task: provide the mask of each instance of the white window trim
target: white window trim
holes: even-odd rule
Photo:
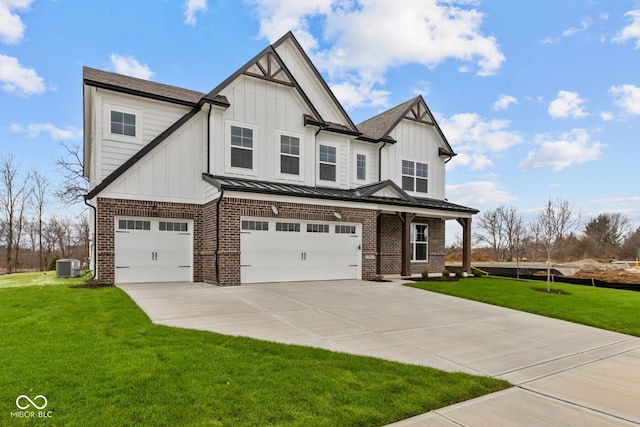
[[[110,140],[114,140],[124,142],[133,142],[142,144],[143,140],[142,138],[143,130],[142,124],[144,119],[142,110],[105,102],[103,110],[103,139]],[[111,112],[114,111],[135,115],[136,124],[135,127],[135,136],[124,135],[111,133]]]
[[[411,248],[411,262],[416,263],[427,263],[429,259],[429,224],[425,223],[411,223],[411,228],[412,236],[410,240]],[[417,233],[416,226],[426,226],[426,242],[418,242],[421,243],[425,243],[427,248],[426,253],[426,260],[415,260],[416,251],[414,246],[418,241],[414,240]]]
[[[257,160],[258,156],[257,155],[258,137],[257,126],[246,123],[227,120],[225,123],[224,142],[225,164],[225,172],[229,174],[256,177],[258,176]],[[253,133],[252,162],[252,169],[236,167],[231,167],[231,153],[232,149],[231,140],[231,126],[252,129]]]
[[[317,143],[316,154],[316,178],[317,182],[324,185],[338,187],[339,185],[339,168],[340,148],[339,144],[332,143],[323,141]],[[320,163],[331,164],[329,163],[320,161],[320,146],[325,146],[334,147],[336,150],[336,160],[335,167],[336,172],[335,181],[324,180],[320,179]]]
[[[369,182],[369,173],[368,173],[370,158],[369,153],[362,151],[354,150],[353,155],[353,171],[354,175],[353,177],[354,181],[363,184]],[[364,180],[358,178],[358,164],[357,160],[359,154],[365,156],[365,176]]]
[[[420,197],[424,197],[432,194],[431,187],[431,176],[432,168],[430,162],[422,159],[403,157],[404,158],[400,158],[399,165],[398,174],[399,178],[398,181],[399,187],[409,194],[415,196]],[[410,191],[402,189],[402,180],[403,176],[410,176],[408,175],[403,175],[402,164],[403,161],[410,161],[414,163],[414,190],[417,186],[415,184],[416,175],[415,174],[415,163],[421,163],[427,165],[427,169],[428,171],[426,179],[427,179],[427,192]]]
[[[303,182],[305,177],[304,172],[304,145],[305,147],[304,135],[299,133],[286,131],[276,130],[276,146],[275,153],[276,177],[281,180],[290,181],[296,181]],[[280,165],[281,147],[280,149],[281,136],[289,136],[298,138],[300,142],[299,161],[299,175],[287,174],[281,172]]]

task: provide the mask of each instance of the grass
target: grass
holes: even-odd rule
[[[0,288],[34,286],[34,285],[41,286],[61,284],[80,284],[84,283],[84,278],[56,278],[56,271],[44,271],[42,272],[16,273],[0,275]]]
[[[546,288],[546,283],[541,281],[521,280],[491,277],[461,279],[457,282],[421,282],[407,285],[422,289],[537,314],[640,337],[640,324],[637,311],[640,306],[640,292],[619,290],[558,283],[552,284],[552,291],[556,290],[556,294],[536,291],[532,288]],[[558,290],[568,293],[570,295],[557,295]]]
[[[65,285],[0,288],[0,385],[0,425],[34,425],[33,419],[11,418],[10,413],[17,411],[15,400],[20,395],[44,395],[49,401],[46,411],[52,411],[52,419],[40,420],[50,426],[91,426],[114,425],[163,426],[168,425],[194,426],[251,425],[375,426],[385,424],[508,387],[505,381],[459,373],[447,373],[433,369],[297,346],[285,345],[212,333],[153,325],[127,295],[117,288],[73,289]]]

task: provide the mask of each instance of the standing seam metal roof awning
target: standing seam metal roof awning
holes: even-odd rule
[[[438,210],[468,214],[475,214],[480,212],[473,208],[455,204],[442,200],[411,197],[389,181],[384,181],[349,190],[321,187],[312,187],[303,185],[262,181],[222,176],[216,176],[202,173],[203,179],[220,190],[302,197],[335,200],[364,203],[392,205],[406,207]],[[399,190],[406,195],[406,199],[380,197],[369,195],[372,188],[382,189],[388,186],[393,186],[395,190]]]

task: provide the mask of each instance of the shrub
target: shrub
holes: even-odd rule
[[[49,271],[55,271],[56,269],[56,264],[59,259],[60,259],[58,255],[54,256],[49,265],[48,268]]]
[[[422,278],[425,279],[429,278],[429,272],[425,270],[421,274]]]
[[[450,277],[450,271],[446,269],[445,268],[442,272],[442,276],[445,277]]]
[[[459,278],[465,277],[464,276],[464,272],[461,270],[460,270],[456,272],[456,276]]]

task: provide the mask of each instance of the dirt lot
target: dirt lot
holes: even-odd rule
[[[582,269],[570,277],[584,279],[594,279],[613,283],[636,284],[640,284],[640,268],[634,268],[636,263],[614,263],[604,262],[597,260],[587,259],[563,264],[564,266],[581,268]]]

